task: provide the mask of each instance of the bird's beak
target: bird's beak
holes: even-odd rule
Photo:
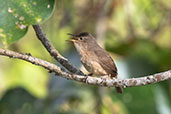
[[[77,41],[77,37],[76,39],[77,36],[73,34],[69,33],[68,34],[68,35],[73,36],[73,37],[68,40],[65,41],[68,41],[73,42]]]

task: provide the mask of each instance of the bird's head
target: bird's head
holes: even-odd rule
[[[86,32],[81,32],[83,33],[76,34],[76,35],[68,33],[68,35],[72,36],[73,37],[68,40],[69,41],[70,41],[74,43],[87,43],[92,41],[93,40],[94,40],[92,35]]]

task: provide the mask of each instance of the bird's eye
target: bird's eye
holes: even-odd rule
[[[81,38],[80,36],[80,40],[83,40],[82,36]]]

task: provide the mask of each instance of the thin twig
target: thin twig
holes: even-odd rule
[[[88,84],[101,86],[108,87],[118,87],[118,86],[126,88],[127,87],[131,87],[145,85],[151,84],[166,80],[171,80],[171,70],[170,70],[163,72],[147,76],[143,77],[136,78],[124,79],[118,79],[112,78],[114,79],[109,78],[99,77],[94,77],[88,76],[90,77],[84,77],[80,75],[72,74],[61,69],[61,68],[54,64],[48,62],[31,56],[31,55],[19,53],[13,51],[2,49],[0,47],[0,55],[7,56],[11,58],[23,59],[21,60],[23,60],[39,66],[43,67],[51,72],[53,72],[60,76],[64,78],[81,82]]]
[[[69,71],[75,74],[82,75],[84,75],[84,73],[80,70],[77,69],[72,65],[68,62],[68,60],[61,55],[60,54],[51,43],[43,32],[40,26],[38,25],[33,25],[33,27],[36,33],[37,37],[41,42],[50,54],[52,57],[53,57],[63,66]]]

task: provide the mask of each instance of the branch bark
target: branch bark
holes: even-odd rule
[[[85,75],[84,74],[81,70],[76,69],[74,66],[69,63],[67,59],[62,56],[55,48],[51,43],[43,32],[40,26],[41,25],[33,25],[33,27],[36,33],[37,37],[41,42],[46,49],[50,54],[52,57],[53,57],[63,66],[69,71],[75,74],[81,75]]]
[[[143,77],[136,78],[124,79],[120,79],[112,78],[114,79],[103,77],[92,77],[90,76],[86,77],[81,75],[73,74],[62,69],[58,66],[49,62],[33,57],[31,55],[19,53],[13,51],[2,49],[0,47],[0,55],[7,56],[11,58],[23,59],[21,60],[23,60],[39,66],[43,67],[51,72],[53,72],[62,77],[65,78],[72,80],[73,80],[88,84],[101,86],[108,87],[118,87],[118,86],[126,88],[127,87],[131,87],[145,85],[151,84],[166,80],[171,80],[171,70],[170,70],[163,72],[147,76]]]

